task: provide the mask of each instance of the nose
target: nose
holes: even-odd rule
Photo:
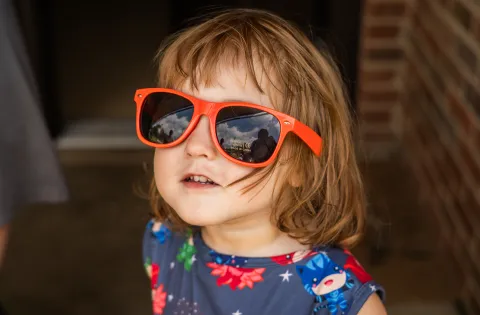
[[[207,117],[203,116],[200,119],[200,120],[195,128],[188,137],[186,141],[185,154],[189,157],[203,157],[211,160],[215,158],[217,153],[215,146],[210,134],[209,121]]]

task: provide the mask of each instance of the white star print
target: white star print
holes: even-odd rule
[[[233,315],[242,315],[242,313],[238,310],[234,313],[231,314]]]
[[[369,286],[372,291],[372,292],[377,290],[376,286],[374,285],[369,285]]]
[[[283,282],[285,281],[289,282],[289,277],[293,275],[294,274],[289,273],[289,271],[288,269],[285,273],[278,275],[283,278],[282,281]]]
[[[173,299],[174,298],[172,294],[171,294],[169,295],[168,296],[168,300],[170,303]]]
[[[175,263],[173,260],[170,264],[170,269],[173,269],[175,267]]]

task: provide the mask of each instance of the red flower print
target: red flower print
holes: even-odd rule
[[[344,269],[349,269],[357,278],[362,284],[368,282],[372,280],[372,278],[363,268],[357,260],[348,250],[344,250],[344,251],[348,256],[346,262],[344,266]]]
[[[295,263],[307,257],[308,257],[312,256],[316,254],[316,252],[311,250],[301,250],[289,254],[276,256],[272,257],[271,258],[272,261],[280,265],[287,265]]]
[[[293,255],[289,254],[285,255],[282,255],[271,257],[271,260],[276,263],[280,265],[285,265],[292,264],[293,262]]]
[[[153,312],[155,315],[159,315],[163,314],[163,311],[166,305],[166,299],[167,293],[163,291],[164,286],[162,285],[164,284],[160,284],[157,288],[152,291],[153,308]]]
[[[154,289],[155,289],[157,284],[158,278],[159,273],[160,269],[159,265],[155,264],[152,264],[151,267],[151,288]]]
[[[217,286],[225,285],[229,285],[232,290],[239,289],[241,290],[247,286],[252,290],[254,283],[263,281],[262,273],[265,271],[265,268],[247,268],[235,267],[213,263],[207,263],[207,266],[213,269],[211,274],[215,276],[220,276],[217,280]]]

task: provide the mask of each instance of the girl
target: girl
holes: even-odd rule
[[[175,34],[161,49],[159,55],[159,88],[140,89],[136,92],[138,136],[143,143],[155,148],[154,169],[151,197],[154,219],[148,224],[144,239],[144,264],[151,281],[154,314],[220,314],[225,315],[302,314],[384,314],[383,289],[372,280],[348,250],[359,239],[364,225],[365,213],[364,193],[351,139],[349,111],[338,71],[325,53],[320,51],[298,30],[276,15],[260,10],[236,9],[222,12],[198,25]],[[170,137],[158,137],[162,131]]]

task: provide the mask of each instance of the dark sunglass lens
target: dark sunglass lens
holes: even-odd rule
[[[216,135],[218,140],[224,151],[234,158],[238,160],[250,163],[259,163],[267,161],[272,155],[277,145],[280,134],[280,124],[277,118],[271,114],[257,109],[241,106],[233,106],[224,108],[219,111],[216,120]]]
[[[140,130],[144,138],[152,142],[160,144],[168,144],[178,139],[184,132],[187,128],[191,120],[193,113],[193,104],[185,98],[172,93],[161,92],[157,92],[149,95],[144,101],[140,115]]]

